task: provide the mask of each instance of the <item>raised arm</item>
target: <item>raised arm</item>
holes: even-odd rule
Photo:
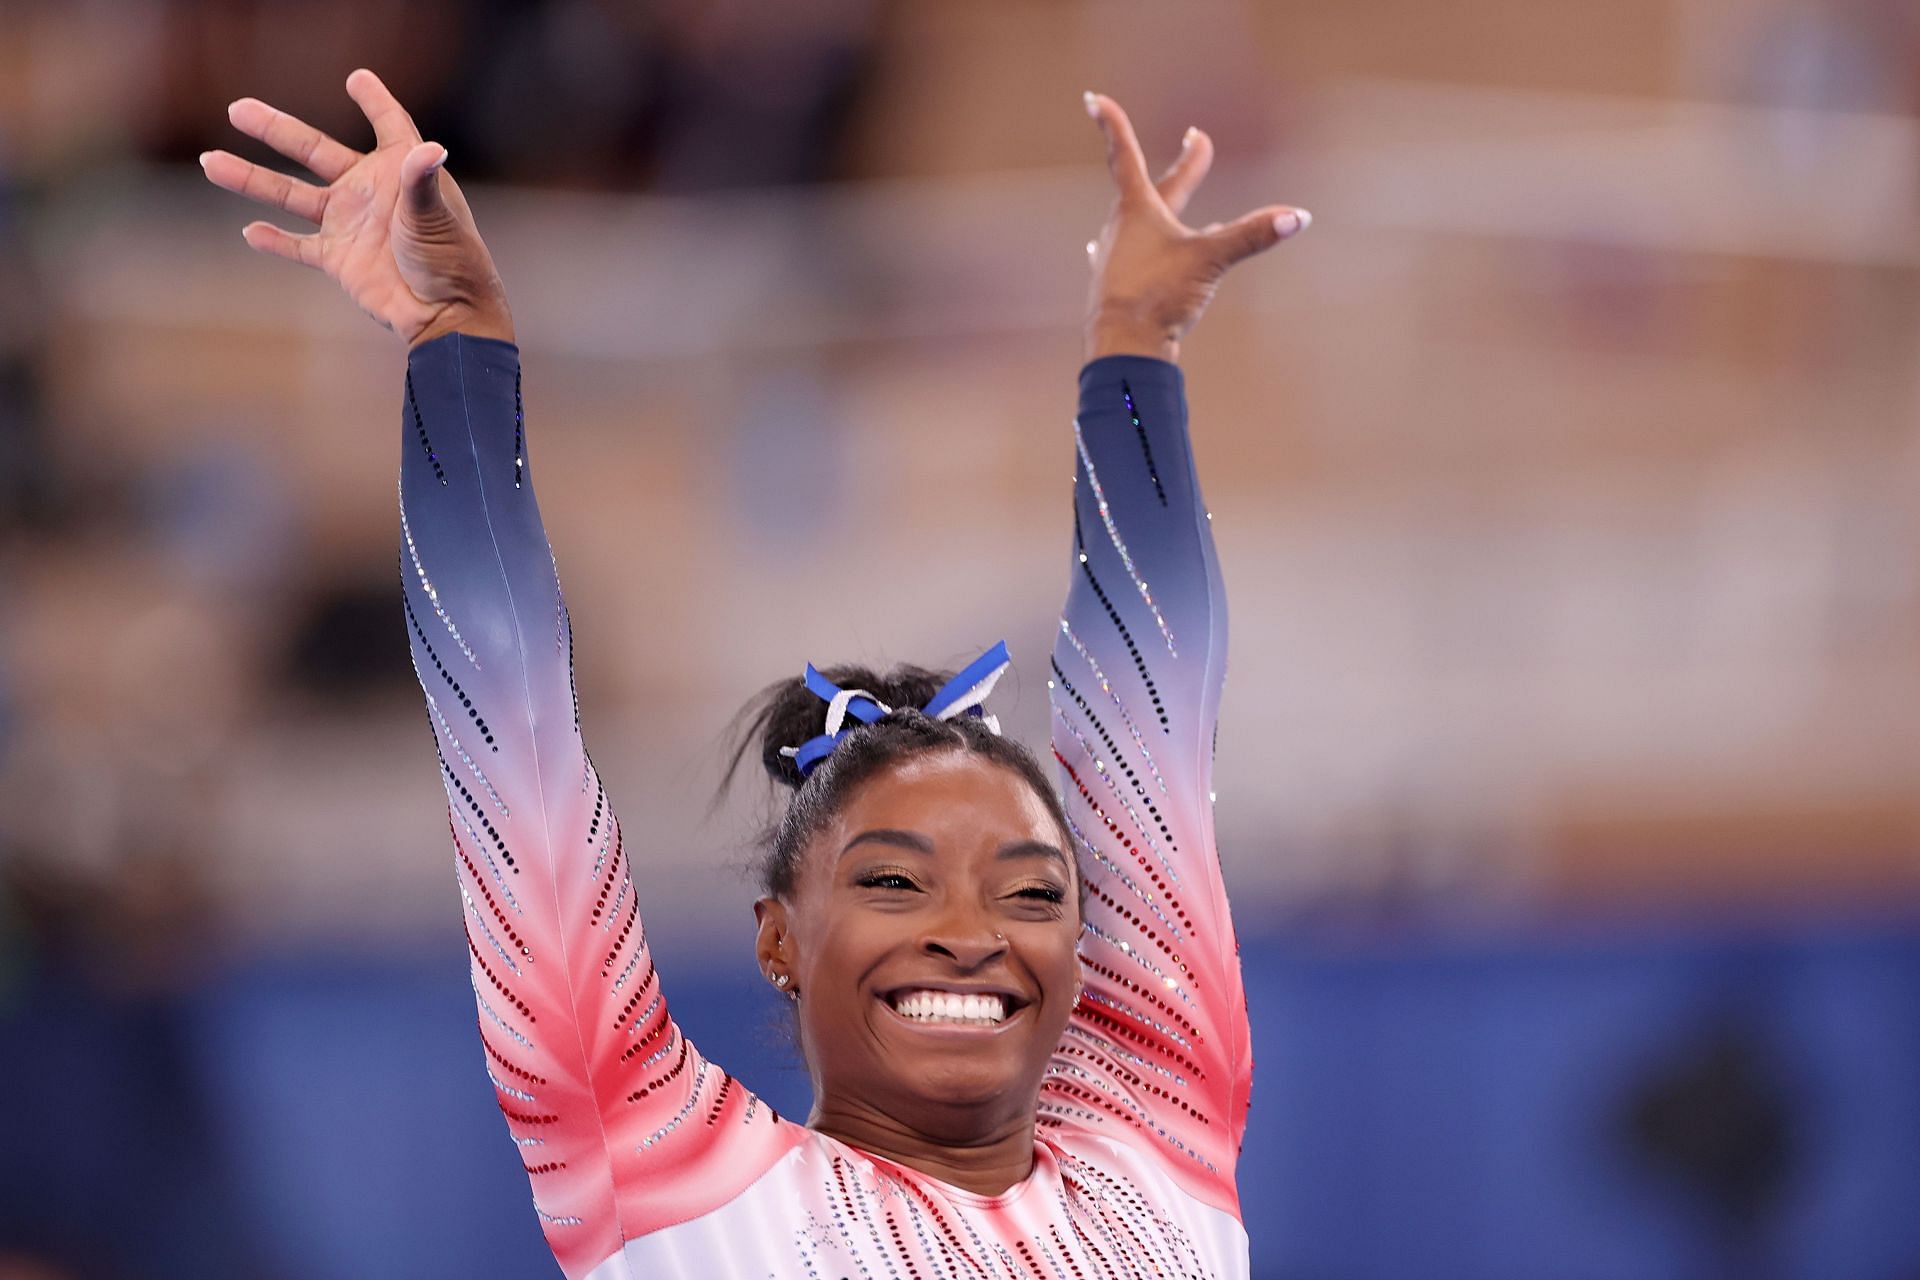
[[[400,565],[405,625],[440,758],[484,1059],[549,1241],[568,1276],[586,1276],[633,1239],[711,1209],[737,1193],[791,1146],[797,1132],[696,1051],[671,1020],[641,925],[627,842],[582,742],[572,680],[570,621],[533,491],[518,353],[503,296],[459,191],[439,168],[445,152],[420,141],[405,113],[370,73],[357,71],[348,86],[373,121],[381,146],[363,156],[260,102],[236,103],[234,122],[330,180],[325,193],[216,152],[205,163],[215,182],[318,217],[320,231],[300,238],[258,222],[246,231],[250,245],[325,269],[368,311],[412,342],[400,418]]]
[[[1195,233],[1177,219],[1206,170],[1212,151],[1204,134],[1190,130],[1179,160],[1157,185],[1149,180],[1126,117],[1110,99],[1094,98],[1089,106],[1106,131],[1119,198],[1102,239],[1089,245],[1095,273],[1074,437],[1076,456],[1072,579],[1052,660],[1053,742],[1067,808],[1091,888],[1080,950],[1087,987],[1042,1089],[1042,1114],[1052,1123],[1115,1135],[1152,1151],[1193,1195],[1237,1214],[1234,1169],[1245,1123],[1252,1064],[1237,945],[1215,846],[1212,810],[1213,742],[1226,659],[1226,600],[1190,445],[1178,345],[1229,266],[1304,226],[1299,212],[1275,207]]]

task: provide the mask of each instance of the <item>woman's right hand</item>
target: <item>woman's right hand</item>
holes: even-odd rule
[[[327,184],[323,187],[268,170],[223,150],[209,151],[199,158],[208,179],[218,185],[316,224],[317,231],[298,236],[262,220],[248,224],[241,233],[250,247],[323,271],[365,312],[413,345],[456,331],[513,341],[505,291],[459,187],[444,171],[446,148],[422,140],[410,116],[373,72],[360,68],[347,77],[346,90],[374,126],[376,145],[370,153],[358,153],[305,122],[249,97],[228,108],[233,126],[303,165]]]

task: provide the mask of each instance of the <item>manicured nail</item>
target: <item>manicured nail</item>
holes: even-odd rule
[[[1083,102],[1088,115],[1097,120],[1099,113],[1098,105],[1095,94],[1091,91],[1085,91],[1083,95]]]
[[[445,165],[449,155],[448,149],[444,145],[440,145],[440,156],[428,166],[428,172],[439,168]]]
[[[1181,146],[1183,152],[1191,148],[1198,131],[1196,127],[1190,126],[1183,135]]]
[[[198,162],[204,170],[207,166],[212,155],[212,152],[201,152],[198,157]]]
[[[1306,229],[1311,224],[1312,216],[1306,209],[1288,211],[1275,216],[1274,223],[1277,234],[1284,239]]]

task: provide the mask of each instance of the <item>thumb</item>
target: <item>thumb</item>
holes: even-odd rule
[[[445,212],[445,205],[438,177],[449,153],[441,144],[424,142],[414,146],[402,160],[401,181],[404,201],[409,215],[416,220]]]
[[[1258,210],[1210,231],[1209,237],[1218,247],[1223,265],[1230,266],[1269,248],[1305,229],[1312,221],[1309,211],[1289,206],[1279,206]]]

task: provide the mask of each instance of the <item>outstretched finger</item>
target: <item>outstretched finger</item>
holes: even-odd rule
[[[199,161],[208,179],[218,186],[318,224],[325,210],[328,193],[307,183],[252,163],[223,150],[202,153]]]
[[[1099,125],[1106,139],[1108,164],[1113,178],[1123,198],[1135,198],[1149,195],[1154,189],[1148,174],[1143,154],[1128,118],[1118,104],[1106,96],[1088,91],[1083,97],[1087,111]]]
[[[1312,222],[1311,214],[1306,210],[1288,206],[1277,206],[1254,211],[1230,223],[1210,228],[1202,234],[1213,247],[1222,267],[1229,267],[1302,231]]]
[[[1171,213],[1177,217],[1181,215],[1190,198],[1209,172],[1214,153],[1210,137],[1197,128],[1189,128],[1182,141],[1182,150],[1174,162],[1156,184],[1156,188]]]
[[[258,220],[242,228],[243,238],[249,246],[257,251],[281,257],[304,266],[318,267],[319,259],[312,235],[296,236],[270,223]]]
[[[384,146],[399,143],[416,143],[421,140],[412,118],[376,74],[362,67],[351,73],[346,82],[347,91],[374,127],[377,145]]]
[[[331,183],[347,170],[360,158],[359,154],[315,127],[258,99],[242,98],[229,105],[228,113],[231,123],[242,132],[263,142],[284,156],[301,164],[325,182]]]

